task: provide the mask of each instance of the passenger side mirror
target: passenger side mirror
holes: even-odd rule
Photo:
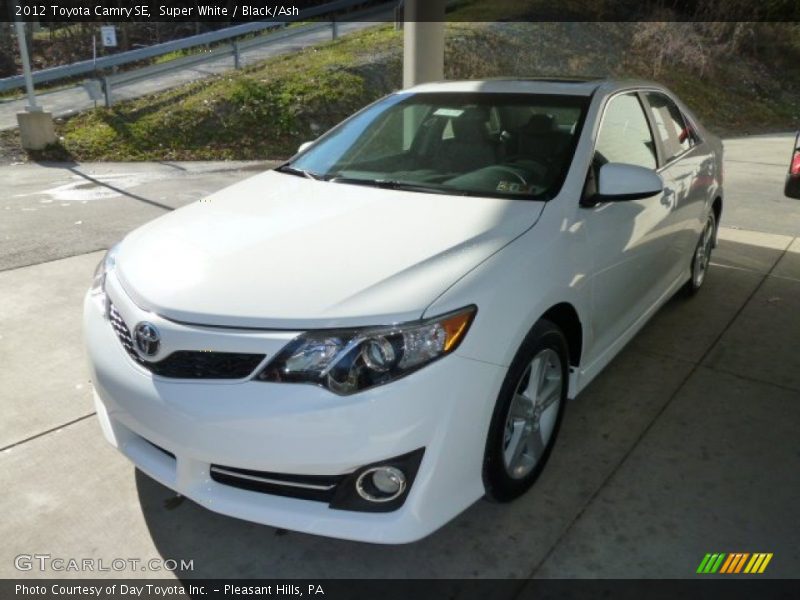
[[[796,199],[800,199],[800,133],[798,133],[794,143],[794,147],[786,180],[784,192],[787,197]]]
[[[663,191],[663,180],[654,170],[636,165],[617,163],[606,163],[600,168],[598,178],[597,193],[594,198],[595,202],[611,202],[641,199],[653,196]]]
[[[301,153],[311,146],[313,143],[313,141],[308,141],[301,143],[301,144],[298,149],[297,154]]]

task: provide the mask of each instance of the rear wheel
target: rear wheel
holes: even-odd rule
[[[703,230],[697,245],[692,259],[691,270],[691,277],[686,288],[689,295],[693,295],[697,293],[704,283],[707,273],[710,261],[712,251],[715,245],[716,235],[716,220],[713,210],[708,216]]]
[[[544,468],[557,435],[566,399],[568,375],[568,348],[565,336],[557,326],[545,320],[540,320],[528,335],[514,358],[501,388],[490,427],[485,455],[483,475],[487,498],[505,503],[518,497],[530,488]]]

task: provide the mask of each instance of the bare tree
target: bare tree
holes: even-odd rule
[[[650,66],[653,77],[658,77],[667,65],[679,65],[685,67],[699,75],[704,75],[710,63],[711,49],[707,41],[698,31],[695,23],[688,22],[678,22],[667,20],[671,16],[662,12],[663,21],[652,21],[639,23],[633,38],[633,45],[637,52]]]
[[[0,77],[7,77],[16,73],[15,46],[15,40],[12,34],[12,29],[13,25],[9,23],[0,23]]]

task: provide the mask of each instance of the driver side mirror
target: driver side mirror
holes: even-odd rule
[[[308,141],[301,143],[298,149],[297,154],[301,153],[311,146],[314,142],[312,141]]]
[[[794,144],[794,148],[786,180],[784,191],[785,196],[795,199],[800,199],[800,133],[798,133]]]
[[[662,178],[652,169],[629,164],[617,163],[606,163],[600,168],[598,176],[597,194],[594,198],[595,202],[611,202],[641,199],[651,197],[662,192],[664,187]]]

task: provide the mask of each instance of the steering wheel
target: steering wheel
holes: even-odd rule
[[[542,159],[522,154],[516,154],[505,157],[505,161],[513,163],[520,161],[532,162],[544,169],[549,168],[550,163],[552,159]]]
[[[518,172],[513,169],[500,165],[493,165],[487,168],[491,173],[498,173],[499,176],[508,175],[513,177],[519,181],[523,186],[527,186],[528,184],[527,180]]]

